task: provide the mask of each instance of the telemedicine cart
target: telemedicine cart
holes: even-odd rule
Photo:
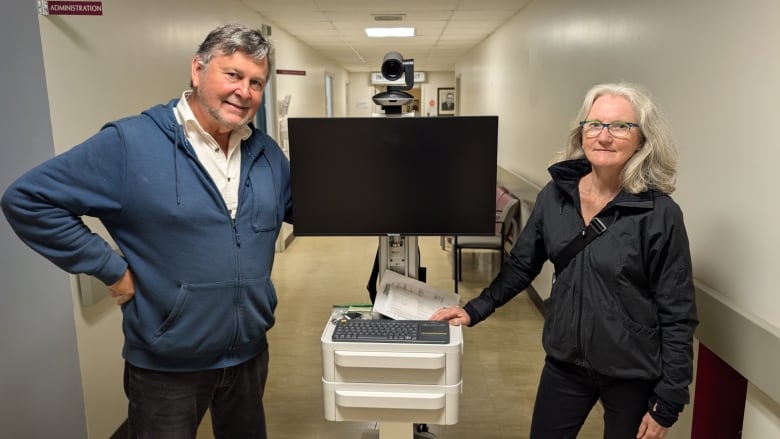
[[[325,419],[332,421],[378,421],[380,439],[412,439],[414,423],[448,425],[457,424],[459,396],[462,390],[461,367],[462,347],[462,327],[450,326],[450,339],[448,344],[433,344],[370,342],[333,342],[334,321],[340,313],[336,310],[326,325],[321,338]]]

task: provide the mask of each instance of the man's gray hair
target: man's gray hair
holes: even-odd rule
[[[239,51],[256,60],[267,59],[269,76],[273,69],[273,48],[271,44],[263,35],[260,29],[252,29],[242,24],[236,23],[230,23],[218,27],[210,32],[199,47],[195,55],[202,66],[207,65],[214,56],[231,55]]]

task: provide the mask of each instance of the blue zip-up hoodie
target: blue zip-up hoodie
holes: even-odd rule
[[[277,296],[270,278],[275,252],[275,241],[283,221],[292,222],[289,162],[277,144],[258,129],[241,144],[242,152],[238,210],[233,220],[218,190],[199,160],[174,116],[175,98],[166,105],[158,105],[138,115],[109,123],[85,142],[27,172],[8,188],[0,204],[10,224],[24,242],[65,271],[90,274],[109,285],[119,280],[128,266],[135,277],[135,298],[123,306],[124,358],[133,365],[154,370],[191,371],[227,367],[244,362],[267,348],[266,332],[273,326]],[[79,218],[84,215],[99,218],[123,254],[115,253],[104,239],[90,231]]]

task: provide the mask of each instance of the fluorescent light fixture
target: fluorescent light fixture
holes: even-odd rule
[[[368,37],[413,37],[415,34],[415,29],[412,27],[373,27],[364,29]]]

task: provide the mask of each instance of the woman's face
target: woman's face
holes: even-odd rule
[[[582,146],[586,157],[594,169],[601,169],[619,173],[630,159],[641,146],[642,135],[639,127],[632,127],[626,137],[616,137],[606,128],[602,129],[595,137],[588,137],[583,129]],[[586,120],[609,124],[615,122],[626,122],[638,124],[635,113],[629,101],[622,96],[604,95],[597,98],[594,102]]]

